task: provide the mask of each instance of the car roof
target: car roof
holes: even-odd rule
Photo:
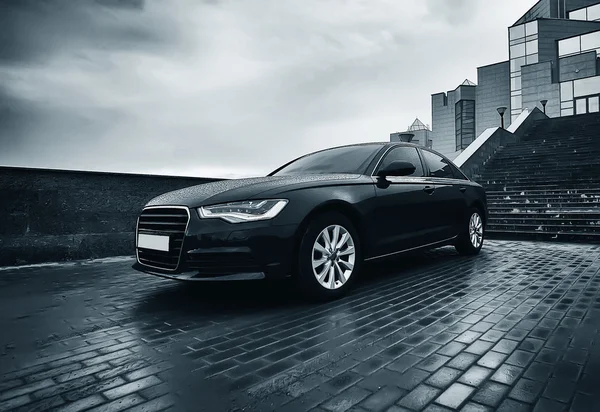
[[[402,146],[425,148],[424,146],[408,142],[393,142],[386,141],[382,142],[367,142],[350,144],[331,147],[329,149],[332,149],[346,147],[353,147],[366,146],[371,145],[384,147],[395,146],[401,145]]]

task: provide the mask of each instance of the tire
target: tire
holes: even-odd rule
[[[456,251],[461,255],[470,256],[477,255],[480,251],[483,245],[484,239],[484,231],[485,225],[479,209],[475,208],[470,208],[464,223],[463,224],[455,246]],[[476,236],[478,232],[481,236]],[[474,233],[471,232],[473,228]]]
[[[310,221],[299,245],[298,254],[297,272],[295,278],[304,297],[310,300],[324,301],[336,299],[346,294],[354,282],[360,270],[362,259],[360,242],[358,234],[352,222],[343,214],[332,212],[328,212],[318,215]],[[343,238],[347,240],[341,245],[339,252],[334,253],[329,258],[318,249],[325,250],[324,232],[327,228],[331,241],[336,227],[338,228],[338,247]],[[325,269],[333,267],[335,282],[331,282],[331,271]],[[323,273],[321,283],[317,278],[320,273]],[[313,270],[313,262],[321,263]],[[344,273],[344,277],[340,276],[340,271]],[[351,247],[354,251],[353,255],[350,251]],[[317,242],[321,247],[317,246]]]

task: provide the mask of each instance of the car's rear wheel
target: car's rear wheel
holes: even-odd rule
[[[361,263],[361,252],[359,236],[351,221],[342,214],[330,212],[318,215],[310,222],[304,234],[299,247],[297,280],[306,297],[319,300],[326,300],[335,299],[345,294],[351,286],[355,279]]]
[[[484,237],[484,223],[480,211],[476,208],[471,208],[468,213],[466,221],[458,238],[455,247],[458,253],[462,255],[475,255],[479,253],[483,245]]]

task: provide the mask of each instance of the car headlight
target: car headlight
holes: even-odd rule
[[[288,203],[288,200],[282,199],[275,199],[273,200],[257,200],[237,202],[208,206],[204,206],[197,209],[201,218],[218,218],[226,221],[230,223],[238,223],[265,220],[271,219],[278,215]]]

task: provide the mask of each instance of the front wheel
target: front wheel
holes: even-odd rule
[[[298,256],[298,270],[296,278],[305,296],[310,299],[323,300],[335,299],[345,294],[353,283],[361,263],[361,250],[359,236],[351,221],[343,215],[338,213],[325,213],[315,217],[309,224],[300,244]]]
[[[484,225],[479,209],[474,208],[470,210],[469,209],[468,218],[464,224],[457,240],[455,247],[458,253],[462,255],[475,255],[479,253],[482,247],[484,239]]]

